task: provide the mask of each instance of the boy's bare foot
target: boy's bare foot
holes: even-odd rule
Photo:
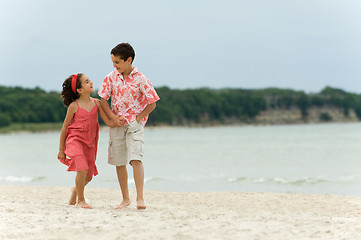
[[[137,209],[141,210],[142,209],[146,209],[146,208],[144,200],[137,200]]]
[[[78,206],[82,208],[88,209],[92,209],[92,207],[88,204],[84,201],[86,200],[79,202],[78,201],[77,206]]]
[[[122,209],[130,205],[131,203],[131,201],[125,201],[123,200],[120,205],[119,204],[116,208],[115,206],[115,209]]]
[[[76,204],[77,192],[76,187],[73,187],[71,190],[71,196],[69,200],[69,205],[74,205]]]

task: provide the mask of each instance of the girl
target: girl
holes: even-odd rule
[[[85,202],[84,194],[84,188],[92,179],[92,177],[98,174],[95,163],[97,151],[98,135],[99,130],[98,117],[98,112],[105,123],[109,126],[114,126],[114,124],[102,109],[99,100],[90,97],[90,94],[94,91],[92,83],[85,74],[78,73],[69,77],[63,82],[61,95],[65,106],[69,106],[67,112],[60,135],[60,140],[58,158],[65,165],[69,166],[68,171],[76,171],[75,185],[72,189],[72,193],[69,201],[69,205],[77,205],[83,208],[93,208]]]

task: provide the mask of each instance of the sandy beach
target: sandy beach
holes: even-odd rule
[[[175,192],[145,191],[147,210],[137,210],[134,202],[127,209],[119,210],[112,209],[120,202],[121,196],[119,189],[113,188],[100,188],[88,187],[86,191],[86,197],[94,208],[90,210],[66,205],[70,192],[70,188],[64,187],[4,186],[0,186],[0,239],[177,239],[273,239],[277,240],[288,239],[361,239],[361,197],[347,196],[321,195],[257,193],[233,192]],[[135,191],[131,190],[131,197],[135,200]]]

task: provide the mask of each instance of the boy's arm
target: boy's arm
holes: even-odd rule
[[[123,126],[125,119],[124,121],[124,117],[115,115],[111,110],[108,103],[106,99],[101,98],[100,103],[102,110],[104,110],[105,114],[113,121],[116,127],[120,127]]]
[[[137,114],[136,121],[138,122],[142,121],[140,120],[142,119],[146,116],[150,114],[156,107],[156,103],[154,103],[156,102],[152,103],[146,106],[144,110],[138,115]]]

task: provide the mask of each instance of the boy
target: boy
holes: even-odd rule
[[[111,57],[113,64],[116,69],[107,75],[99,89],[98,94],[101,98],[101,106],[117,126],[110,128],[110,137],[108,153],[108,163],[116,166],[117,175],[123,198],[122,202],[114,209],[121,209],[129,206],[131,202],[129,198],[127,164],[128,162],[133,168],[133,172],[137,195],[137,209],[146,209],[143,196],[144,174],[144,170],[142,162],[144,138],[144,127],[147,121],[149,115],[155,108],[159,97],[153,87],[149,80],[134,67],[132,65],[135,55],[134,50],[130,44],[126,43],[122,43],[111,49]],[[111,96],[111,110],[107,101]]]

